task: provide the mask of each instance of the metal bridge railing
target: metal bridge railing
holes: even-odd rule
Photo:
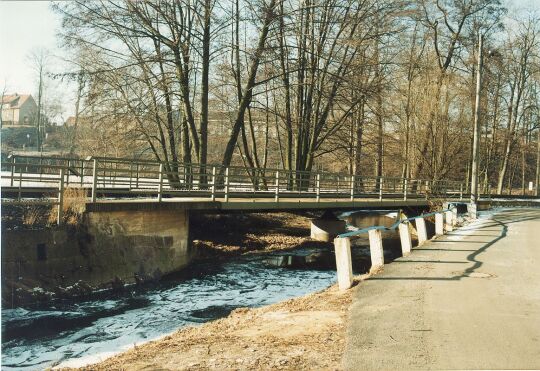
[[[454,181],[439,181],[390,177],[356,176],[326,172],[291,171],[280,169],[258,169],[233,166],[189,164],[102,157],[77,158],[28,156],[12,155],[2,164],[2,202],[33,204],[59,203],[60,195],[66,187],[85,189],[89,202],[96,202],[100,198],[152,197],[162,202],[164,198],[191,198],[228,201],[232,198],[239,199],[245,198],[277,201],[296,198],[300,201],[349,200],[353,201],[358,198],[389,199],[443,199],[464,197],[462,183]]]

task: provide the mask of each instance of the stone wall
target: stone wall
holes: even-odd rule
[[[80,295],[92,290],[119,287],[126,283],[134,283],[157,279],[165,274],[177,271],[188,265],[193,256],[188,240],[189,228],[188,212],[184,210],[173,210],[153,211],[142,211],[87,212],[79,225],[58,227],[35,230],[2,230],[2,298],[5,305],[21,302],[45,300],[49,297],[67,297]]]

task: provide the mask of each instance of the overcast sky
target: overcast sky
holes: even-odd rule
[[[34,50],[41,47],[50,50],[52,54],[61,55],[62,51],[56,36],[57,31],[60,27],[60,19],[49,7],[50,1],[10,1],[0,0],[0,93],[6,85],[7,92],[28,93],[34,94],[36,90],[36,79],[27,56]],[[512,8],[527,8],[540,12],[540,0],[507,0],[508,6]],[[72,94],[68,94],[63,100],[66,111],[65,119],[73,110],[69,101],[73,99]],[[72,91],[71,87],[59,87],[54,88],[62,90],[64,95],[66,91]],[[61,62],[56,60],[53,67],[56,71]]]

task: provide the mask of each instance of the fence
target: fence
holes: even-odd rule
[[[54,204],[62,201],[60,193],[67,187],[85,188],[89,202],[97,202],[100,197],[117,198],[152,198],[160,202],[167,198],[194,198],[214,201],[218,199],[228,202],[232,199],[243,199],[247,198],[278,202],[285,199],[298,199],[298,201],[349,200],[353,201],[358,198],[393,199],[463,198],[463,184],[456,181],[411,179],[390,177],[355,176],[326,172],[293,171],[280,169],[260,169],[232,166],[190,164],[101,157],[76,158],[25,156],[12,155],[2,165],[3,202]]]
[[[384,265],[384,260],[382,240],[382,231],[393,231],[399,228],[399,233],[403,256],[407,256],[411,253],[412,245],[412,238],[408,223],[415,221],[418,237],[418,241],[419,245],[427,241],[428,237],[425,222],[425,218],[435,216],[435,235],[441,235],[448,231],[452,231],[457,221],[457,207],[424,214],[414,217],[399,220],[390,227],[378,226],[374,226],[346,233],[341,234],[334,240],[339,290],[345,290],[351,287],[353,283],[352,263],[351,252],[351,238],[363,234],[368,233],[369,237],[370,253],[372,265],[371,269],[376,270]]]

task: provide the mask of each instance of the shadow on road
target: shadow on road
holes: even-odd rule
[[[477,257],[496,243],[506,237],[508,232],[508,225],[533,220],[540,219],[538,212],[529,212],[521,210],[509,210],[507,211],[502,211],[496,215],[497,218],[491,219],[476,227],[470,226],[446,235],[449,236],[463,236],[463,240],[434,240],[429,242],[459,244],[460,242],[467,243],[483,243],[484,245],[477,249],[454,249],[448,248],[444,249],[434,248],[414,248],[413,251],[441,251],[472,252],[466,257],[466,261],[414,260],[398,259],[392,263],[436,263],[441,264],[454,263],[473,263],[471,266],[464,270],[462,274],[446,277],[382,277],[375,276],[368,279],[373,280],[417,280],[436,281],[441,280],[445,281],[460,280],[469,276],[482,266],[483,262]],[[465,231],[488,231],[499,232],[498,236],[488,235],[466,234],[458,233]],[[482,241],[470,241],[466,240],[467,235],[473,238],[481,236],[484,237],[495,237],[488,242]],[[485,229],[492,227],[501,227],[497,229]],[[516,219],[516,212],[520,215]]]

